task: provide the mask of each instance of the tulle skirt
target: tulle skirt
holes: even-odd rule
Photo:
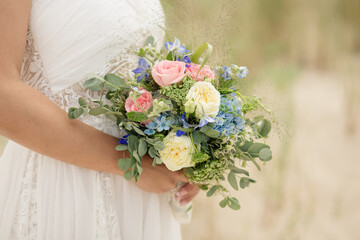
[[[152,239],[161,240],[181,239],[180,225],[173,218],[170,211],[168,201],[168,194],[155,194],[142,191],[120,176],[90,170],[71,165],[45,156],[32,151],[10,140],[0,160],[0,239],[59,239],[63,240],[68,239],[90,240],[95,239],[118,239],[129,240]]]

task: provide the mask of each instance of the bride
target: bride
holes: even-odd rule
[[[128,182],[122,177],[123,171],[117,167],[117,160],[126,152],[118,152],[114,149],[118,142],[116,129],[106,119],[97,117],[70,121],[66,112],[69,107],[77,106],[77,97],[96,98],[81,86],[88,73],[120,72],[126,74],[133,69],[136,64],[132,51],[142,46],[147,36],[152,35],[157,39],[158,47],[162,44],[163,33],[161,29],[164,19],[162,9],[158,0],[60,0],[0,0],[0,110],[0,134],[10,139],[0,162],[0,239],[136,239],[181,239],[180,226],[173,218],[169,208],[167,192],[175,187],[178,181],[186,181],[182,173],[169,171],[162,165],[152,168],[150,156],[143,159],[144,171],[138,183]],[[180,189],[177,195],[181,203],[187,203],[199,192],[198,188],[188,183]]]

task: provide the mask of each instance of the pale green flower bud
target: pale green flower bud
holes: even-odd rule
[[[185,112],[189,114],[192,114],[195,110],[196,105],[194,101],[193,100],[189,100],[184,104],[185,110]]]

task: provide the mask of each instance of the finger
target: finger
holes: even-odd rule
[[[193,194],[195,195],[192,195],[186,198],[181,199],[180,202],[180,206],[182,206],[192,201],[197,194]]]
[[[176,196],[179,200],[180,199],[186,198],[192,195],[196,195],[200,190],[197,186],[193,185],[188,183],[189,184],[186,184],[182,187],[179,190],[176,194]]]

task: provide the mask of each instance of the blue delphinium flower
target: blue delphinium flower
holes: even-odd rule
[[[138,63],[139,65],[140,66],[136,69],[132,71],[133,73],[138,75],[137,80],[137,82],[140,82],[145,79],[145,82],[148,79],[149,75],[148,71],[150,68],[150,66],[144,58],[140,58]]]
[[[185,132],[180,130],[177,130],[176,135],[178,137],[180,137],[185,134]]]
[[[241,66],[240,68],[239,66],[239,71],[236,73],[237,77],[241,79],[245,78],[248,74],[248,70],[247,67],[243,66]]]
[[[186,46],[181,45],[180,41],[179,41],[176,37],[174,42],[165,42],[165,47],[167,50],[168,51],[174,51],[174,53],[180,55],[184,55],[190,52],[189,50],[184,47]]]
[[[185,66],[188,68],[192,66],[190,65],[191,61],[189,56],[185,56],[182,58],[180,57],[176,60],[180,61],[185,62]]]
[[[124,135],[121,139],[120,138],[119,144],[126,145],[127,145],[127,141],[128,141],[129,134]]]
[[[222,96],[221,99],[221,103],[219,112],[215,119],[215,124],[213,128],[222,134],[226,135],[227,136],[233,135],[242,132],[245,127],[245,122],[244,122],[241,110],[241,102],[238,98],[231,96],[225,96],[227,97]]]
[[[225,66],[223,67],[223,71],[222,75],[223,79],[228,80],[232,79],[232,72],[230,68]]]

